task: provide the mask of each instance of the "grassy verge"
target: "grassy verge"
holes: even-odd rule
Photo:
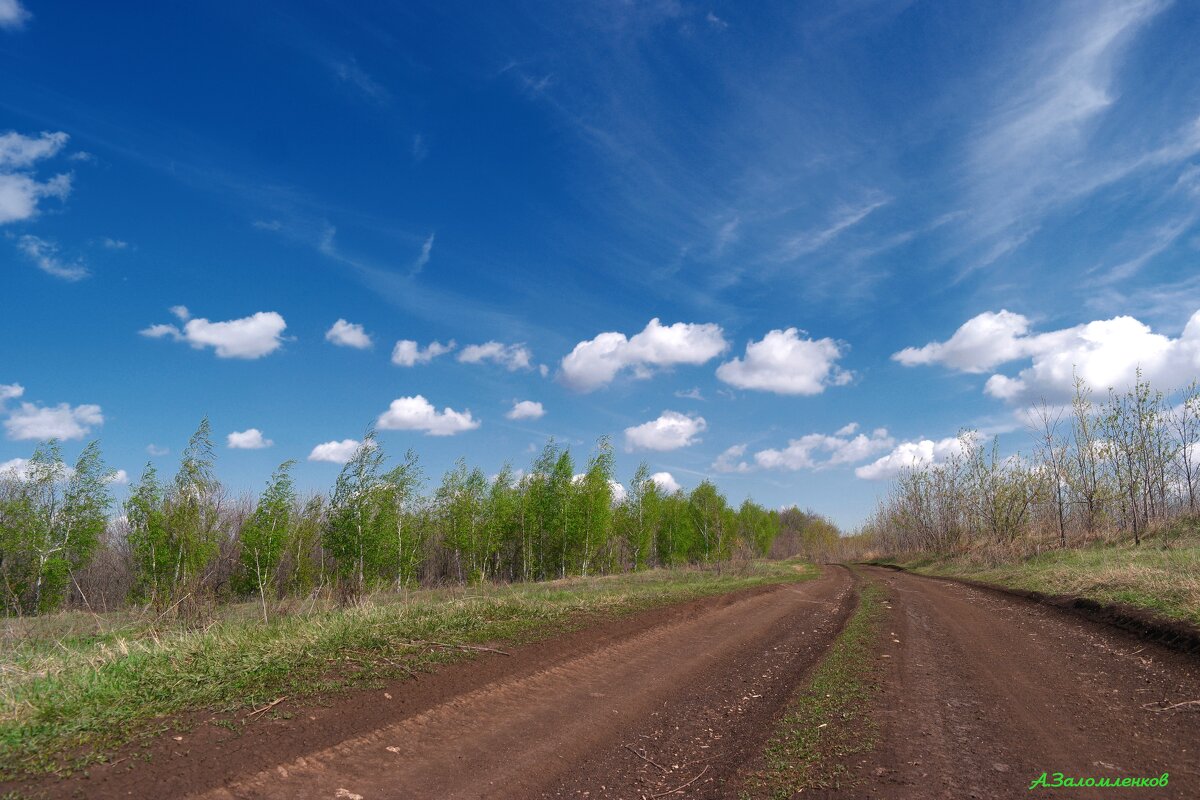
[[[1168,531],[1144,539],[1139,547],[1129,542],[1099,542],[1080,547],[1050,550],[997,563],[972,554],[923,558],[891,562],[923,574],[964,578],[1047,594],[1077,595],[1105,603],[1124,603],[1174,619],[1200,624],[1200,536],[1193,531]]]
[[[883,591],[871,584],[862,587],[858,607],[830,651],[815,672],[809,684],[795,695],[764,750],[764,763],[761,769],[748,776],[742,791],[742,798],[788,798],[807,789],[834,786],[845,771],[850,755],[870,750],[874,743],[875,727],[868,713],[874,688],[875,653],[883,618]]]
[[[508,586],[488,586],[376,595],[355,608],[299,607],[264,624],[254,603],[225,607],[201,630],[130,615],[53,617],[8,622],[0,649],[0,780],[38,773],[67,770],[105,759],[114,747],[159,730],[164,716],[201,709],[229,712],[262,705],[282,696],[296,698],[367,685],[469,655],[466,651],[427,645],[431,640],[449,645],[529,641],[584,624],[587,620],[764,584],[807,579],[817,575],[815,566],[760,562],[718,572],[711,570],[662,570],[626,575]]]

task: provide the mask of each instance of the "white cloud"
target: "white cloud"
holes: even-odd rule
[[[894,354],[891,358],[906,366],[940,364],[965,372],[977,373],[986,371],[1002,363],[1021,357],[1024,353],[1022,339],[1029,330],[1029,320],[1021,315],[1003,309],[998,312],[985,312],[967,321],[946,342],[932,342],[920,348],[908,347]]]
[[[671,473],[663,471],[652,474],[649,479],[655,483],[661,491],[670,494],[677,492],[682,488]]]
[[[24,393],[24,387],[20,384],[15,383],[13,384],[0,384],[0,403],[12,399],[21,397]]]
[[[676,390],[673,395],[678,398],[702,401],[706,399],[703,396],[699,387],[694,387],[687,390]]]
[[[626,450],[639,450],[668,451],[689,446],[699,441],[696,437],[707,429],[707,424],[703,417],[688,415],[668,410],[663,412],[657,419],[625,429]]]
[[[714,461],[710,468],[721,473],[745,473],[751,471],[752,467],[742,459],[747,449],[747,444],[738,444],[730,447],[723,451]]]
[[[410,340],[398,340],[394,346],[390,362],[397,366],[411,367],[415,365],[428,363],[437,357],[451,351],[457,346],[453,340],[444,345],[436,341],[430,343],[426,348],[422,349],[416,341]]]
[[[790,395],[813,395],[822,393],[828,385],[844,385],[852,379],[853,374],[837,366],[836,362],[844,355],[842,345],[830,338],[816,340],[800,337],[801,332],[795,328],[771,330],[761,341],[747,343],[744,359],[736,358],[722,364],[715,373],[719,379],[738,388],[759,390]]]
[[[248,317],[228,321],[212,322],[204,318],[188,319],[181,329],[175,325],[157,324],[140,331],[141,335],[151,338],[170,338],[175,341],[186,342],[196,349],[213,347],[217,356],[223,358],[255,359],[270,354],[282,346],[282,334],[286,327],[285,319],[275,311],[267,312],[258,312]],[[172,312],[182,319],[186,318],[187,310],[181,306],[172,307]]]
[[[878,428],[870,435],[839,432],[839,435],[810,434],[789,441],[788,446],[782,449],[765,449],[754,454],[755,465],[764,469],[784,469],[789,470],[818,469],[861,461],[895,446],[895,441],[884,428]]]
[[[364,328],[361,324],[351,323],[344,319],[339,318],[325,334],[325,339],[336,345],[350,347],[358,349],[369,349],[373,344],[371,336],[365,332]]]
[[[1194,313],[1178,339],[1154,332],[1149,326],[1127,315],[1044,333],[1030,333],[1028,319],[1002,310],[997,314],[983,314],[965,323],[946,343],[932,343],[920,349],[909,348],[892,356],[905,365],[939,363],[964,372],[980,373],[1003,363],[1028,359],[1031,365],[1012,376],[994,373],[985,383],[986,394],[1017,404],[1065,401],[1071,395],[1075,374],[1096,390],[1123,389],[1133,384],[1137,367],[1151,383],[1164,389],[1175,389],[1200,375],[1200,311]],[[993,335],[991,347],[984,338],[977,346],[957,347],[953,345],[965,329],[993,326],[1002,316],[1009,321]]]
[[[963,451],[963,442],[958,438],[946,438],[935,442],[927,439],[914,442],[904,442],[895,447],[892,452],[867,465],[856,468],[855,473],[858,478],[872,480],[884,480],[894,478],[906,469],[918,466],[938,465]]]
[[[26,477],[29,463],[28,459],[18,457],[0,463],[0,478],[4,478],[21,480]]]
[[[836,436],[850,436],[857,432],[860,426],[857,422],[851,422],[844,426],[835,433]]]
[[[459,412],[448,407],[439,412],[427,399],[420,395],[409,397],[403,397],[392,401],[388,409],[379,416],[377,424],[381,430],[418,430],[432,436],[448,436],[480,427],[480,421],[474,419],[469,410]]]
[[[7,29],[14,30],[22,28],[27,20],[31,18],[32,14],[22,6],[20,0],[0,0],[0,29]]]
[[[419,273],[429,262],[436,235],[432,232],[423,243],[420,254],[413,265],[412,274]]]
[[[231,449],[262,449],[271,447],[275,443],[271,440],[264,438],[262,432],[256,428],[252,428],[239,432],[232,432],[227,435],[227,447]]]
[[[308,459],[310,461],[344,464],[350,460],[361,446],[362,442],[352,439],[346,439],[339,441],[332,441],[316,445],[309,454]]]
[[[511,420],[531,420],[541,418],[545,413],[544,407],[540,402],[524,400],[513,403],[513,407],[505,416]]]
[[[90,432],[91,427],[103,424],[103,417],[100,406],[92,404],[73,406],[63,402],[56,406],[44,407],[33,403],[23,402],[4,422],[8,437],[15,440],[34,440],[57,439],[64,440],[81,439]]]
[[[624,369],[632,369],[636,378],[645,378],[652,374],[654,369],[670,367],[678,364],[699,365],[719,356],[728,346],[720,326],[715,324],[679,323],[663,326],[657,317],[649,322],[644,330],[630,338],[619,332],[604,332],[591,339],[579,343],[561,362],[562,379],[567,385],[579,391],[591,391],[608,384]]]
[[[104,237],[100,239],[100,245],[106,249],[115,250],[123,250],[128,249],[129,245],[126,241],[116,239],[109,237]]]
[[[170,449],[166,447],[162,447],[152,443],[146,447],[146,451],[149,455],[157,457],[167,455],[170,453]]]
[[[780,256],[784,260],[792,260],[821,249],[835,239],[844,231],[860,223],[876,210],[890,203],[890,198],[876,198],[856,206],[844,206],[839,209],[835,219],[825,228],[807,232],[793,236],[784,243]]]
[[[65,262],[59,256],[59,249],[56,243],[31,235],[23,235],[18,239],[17,247],[41,270],[55,277],[72,282],[80,280],[88,276],[90,271],[79,261]]]
[[[106,480],[107,483],[115,485],[127,485],[129,482],[129,476],[125,469],[119,469],[109,474]]]
[[[532,352],[522,344],[505,344],[495,341],[490,341],[482,344],[465,346],[458,357],[458,361],[462,363],[477,364],[490,361],[503,366],[510,371],[515,371],[521,369],[531,369]]]
[[[1095,155],[1095,144],[1104,144],[1096,132],[1113,117],[1120,64],[1137,34],[1170,3],[1157,0],[1094,0],[1086,3],[1045,4],[1045,13],[1035,17],[1038,29],[1018,31],[1019,41],[1004,49],[1011,54],[1012,63],[998,65],[997,73],[1007,75],[1010,84],[997,90],[994,110],[977,124],[964,172],[970,183],[971,223],[978,237],[991,237],[993,253],[982,258],[984,263],[1020,245],[1050,211],[1142,169],[1188,158],[1200,145],[1200,141],[1186,133],[1181,141],[1130,158],[1124,163],[1105,163]],[[1124,150],[1138,150],[1142,144],[1141,134]]]
[[[69,137],[63,132],[45,132],[37,136],[26,136],[13,132],[0,135],[0,224],[29,219],[37,214],[39,200],[48,197],[63,199],[71,192],[71,174],[60,174],[41,182],[29,172],[38,162],[56,156],[65,145]],[[3,24],[3,7],[0,5],[0,28]]]
[[[44,132],[37,136],[26,136],[13,132],[0,134],[0,170],[26,169],[40,161],[57,155],[70,139],[65,132]],[[2,6],[0,6],[0,19],[3,15]]]

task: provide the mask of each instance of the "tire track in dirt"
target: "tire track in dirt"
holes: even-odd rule
[[[852,606],[852,582],[846,570],[832,567],[817,581],[778,587],[684,619],[664,624],[548,667],[475,688],[428,709],[318,751],[305,753],[254,774],[232,777],[221,787],[195,795],[206,800],[312,797],[339,798],[525,798],[541,796],[640,797],[669,789],[704,771],[685,796],[722,796],[724,782],[770,732],[770,721],[807,669],[826,651]]]
[[[1175,702],[1200,698],[1200,660],[1061,611],[962,584],[877,568],[863,568],[863,575],[888,589],[890,607],[881,658],[883,688],[875,708],[880,730],[877,749],[853,767],[854,787],[811,794],[818,797],[882,797],[975,798],[1076,796],[1200,797],[1200,712],[1188,708],[1160,713],[1144,706],[1166,700]],[[1027,790],[1031,782],[1043,773],[1061,772],[1070,777],[1154,777],[1170,772],[1168,788]]]

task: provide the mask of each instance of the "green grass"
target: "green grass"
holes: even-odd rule
[[[466,644],[528,641],[585,624],[589,620],[764,584],[807,579],[817,575],[816,567],[791,563],[754,562],[736,568],[660,570],[626,575],[507,586],[485,586],[374,595],[358,606],[278,609],[270,623],[262,623],[259,607],[251,603],[218,608],[214,619],[200,630],[127,613],[109,616],[70,614],[7,622],[0,643],[0,779],[74,769],[105,758],[117,746],[161,730],[171,715],[206,708],[229,716],[242,709],[259,707],[280,697],[298,698],[367,685],[470,655],[469,651],[410,644],[417,641]]]
[[[835,643],[814,673],[810,682],[793,697],[764,750],[764,763],[761,769],[747,776],[742,792],[742,798],[789,798],[803,790],[835,786],[844,774],[850,756],[870,750],[874,745],[875,726],[869,715],[874,687],[875,658],[883,617],[883,591],[869,583],[861,588],[858,607]]]
[[[922,574],[965,578],[1015,588],[1051,594],[1079,595],[1104,603],[1119,602],[1142,608],[1169,618],[1200,624],[1200,539],[1192,533],[1168,530],[1144,539],[1140,547],[1128,542],[1099,542],[1080,547],[1047,550],[1039,553],[997,563],[970,554],[947,557],[924,557],[895,563]]]

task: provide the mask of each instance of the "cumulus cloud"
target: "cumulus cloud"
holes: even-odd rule
[[[60,174],[40,181],[32,172],[38,162],[58,155],[68,140],[68,134],[61,132],[45,132],[35,136],[27,136],[14,132],[0,134],[0,224],[29,219],[37,215],[39,200],[50,197],[65,199],[71,190],[71,175],[67,173]],[[5,0],[0,0],[0,27],[3,27]],[[22,10],[19,4],[9,4],[10,15],[14,8],[18,11]],[[10,20],[17,18],[9,15]]]
[[[751,465],[742,460],[747,450],[747,444],[738,444],[730,447],[723,451],[714,461],[710,468],[720,473],[745,473],[751,471]]]
[[[451,351],[457,346],[453,340],[444,345],[436,341],[430,343],[426,348],[422,349],[416,341],[410,340],[398,340],[395,345],[392,353],[391,360],[394,365],[407,367],[428,363],[437,357]]]
[[[681,490],[681,486],[676,480],[671,473],[665,471],[652,474],[649,479],[655,483],[660,490],[668,494],[672,494]]]
[[[818,339],[801,338],[802,332],[795,327],[784,330],[771,330],[761,341],[748,343],[744,358],[735,358],[721,365],[716,372],[717,378],[735,387],[792,395],[813,395],[822,393],[828,385],[844,385],[852,379],[852,373],[842,369],[836,363],[843,355],[843,346],[829,338]]]
[[[965,372],[978,373],[986,371],[1000,364],[1024,356],[1023,340],[1029,329],[1029,320],[1023,316],[1006,310],[995,312],[985,312],[967,321],[946,342],[931,342],[919,348],[909,347],[893,354],[892,358],[905,366],[940,364]]]
[[[24,387],[20,384],[15,383],[13,384],[0,384],[0,403],[12,399],[20,398],[24,393]]]
[[[260,430],[256,428],[251,428],[240,432],[232,432],[227,435],[227,447],[231,449],[264,449],[273,446],[274,442],[265,438]]]
[[[14,131],[0,135],[0,170],[24,169],[34,166],[37,162],[57,155],[70,139],[65,132],[44,132],[36,136],[25,136]]]
[[[953,437],[935,441],[927,439],[900,443],[891,452],[871,463],[857,468],[854,472],[858,478],[870,480],[887,480],[895,477],[908,468],[943,464],[950,458],[963,452],[964,444],[960,438]]]
[[[0,478],[5,478],[21,480],[25,478],[28,473],[28,459],[18,457],[0,462]]]
[[[388,409],[379,416],[377,424],[381,430],[418,430],[432,436],[448,436],[478,428],[481,423],[473,418],[469,410],[460,412],[447,407],[439,412],[427,399],[420,395],[404,397],[393,400]]]
[[[339,441],[332,441],[319,444],[314,447],[308,457],[309,461],[344,464],[352,458],[363,442],[353,439],[346,439]]]
[[[64,403],[48,407],[23,401],[16,410],[12,411],[4,423],[9,438],[15,440],[40,440],[53,439],[66,440],[81,439],[89,433],[92,427],[104,424],[100,405],[89,404],[74,406]]]
[[[91,274],[81,261],[64,261],[59,254],[59,246],[55,243],[30,234],[19,237],[17,244],[18,249],[42,271],[55,277],[71,282],[80,280]]]
[[[169,324],[158,324],[147,327],[138,333],[149,338],[169,338],[178,342],[186,342],[196,349],[212,347],[218,357],[225,358],[257,359],[273,352],[283,345],[282,335],[287,326],[284,318],[277,312],[258,312],[250,316],[234,320],[215,322],[202,318],[188,319],[188,310],[180,305],[171,309],[175,315],[186,321],[182,328]]]
[[[339,318],[325,334],[325,339],[335,345],[361,349],[369,349],[373,344],[371,336],[365,332],[364,327],[360,324],[351,323],[344,319]]]
[[[810,434],[789,441],[785,449],[765,449],[754,454],[755,465],[764,469],[783,469],[788,470],[817,469],[862,461],[894,446],[895,441],[884,427],[877,429],[869,436],[862,433],[855,435],[843,428],[838,435]]]
[[[639,378],[649,377],[656,368],[667,368],[678,364],[699,365],[719,356],[728,346],[721,328],[715,324],[676,323],[668,326],[662,325],[657,317],[649,322],[644,330],[630,338],[620,332],[604,332],[591,339],[579,343],[561,362],[561,373],[564,383],[579,391],[592,391],[608,384],[623,370],[629,369]]]
[[[1122,316],[1043,333],[1031,333],[1029,319],[1003,310],[996,313],[986,312],[964,323],[948,341],[900,351],[892,357],[906,365],[939,364],[964,372],[981,373],[1008,362],[1028,360],[1030,365],[1013,375],[993,374],[984,385],[986,394],[1017,404],[1064,401],[1071,395],[1075,374],[1095,389],[1124,389],[1133,383],[1138,366],[1151,384],[1170,389],[1187,383],[1200,373],[1200,310],[1193,315],[1177,339],[1157,332],[1133,317]],[[979,331],[992,330],[990,340]]]
[[[669,451],[689,446],[699,441],[698,435],[707,429],[707,424],[703,417],[684,414],[668,410],[663,412],[657,419],[625,429],[626,450],[630,451],[637,450]]]
[[[510,371],[515,371],[521,369],[531,369],[532,352],[522,344],[505,344],[495,341],[490,341],[482,344],[470,345],[463,348],[458,357],[459,363],[478,364],[488,361],[501,365]]]
[[[511,420],[531,420],[541,418],[545,413],[543,406],[540,402],[526,400],[515,402],[511,410],[504,415]]]
[[[20,0],[0,0],[0,29],[16,30],[22,28],[27,21],[31,18],[32,14],[22,6]]]
[[[129,482],[129,477],[127,471],[123,469],[118,469],[108,475],[104,482],[115,485],[127,485]]]

